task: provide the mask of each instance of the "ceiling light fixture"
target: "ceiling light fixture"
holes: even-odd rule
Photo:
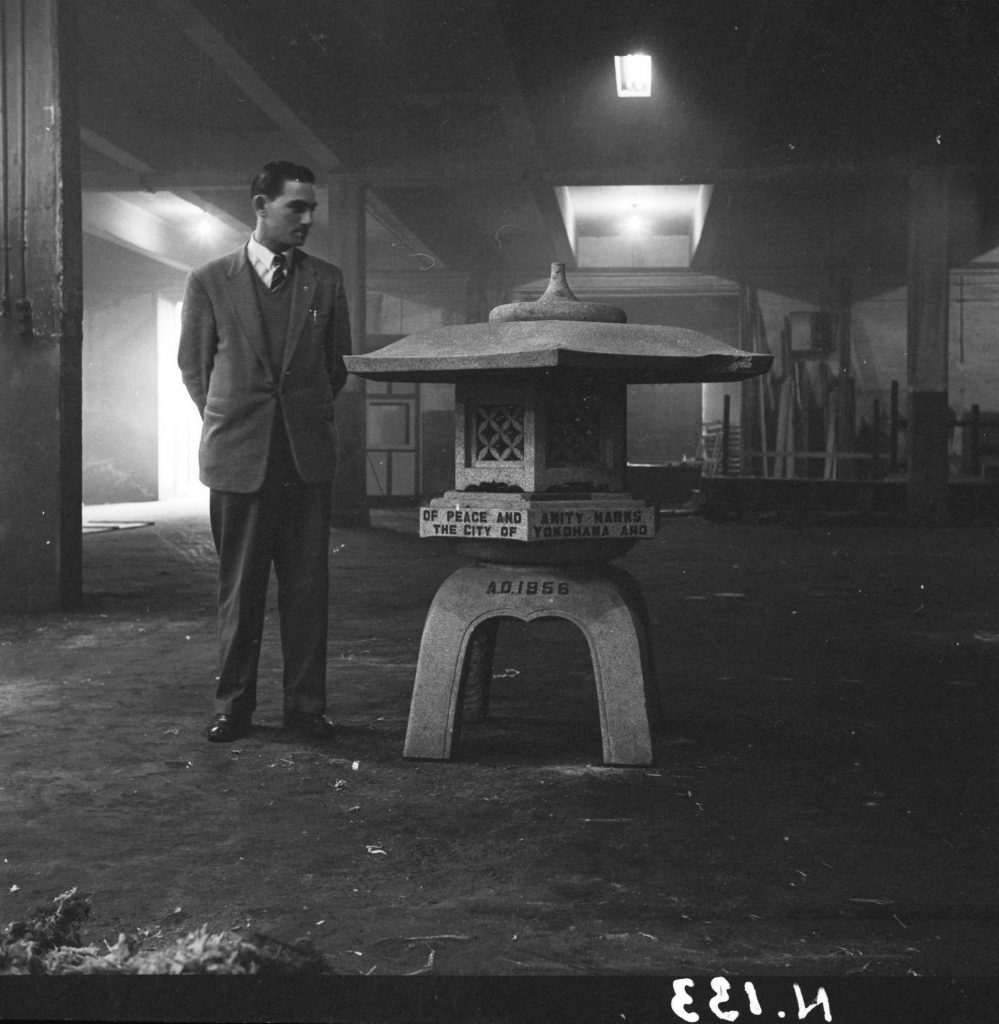
[[[645,54],[630,54],[621,56],[614,56],[618,97],[626,98],[635,97],[651,97],[651,88],[652,72],[651,57]]]

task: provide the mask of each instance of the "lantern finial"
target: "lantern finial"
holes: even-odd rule
[[[566,279],[564,262],[551,263],[551,274],[547,288],[540,298],[531,302],[516,302],[497,306],[489,313],[489,323],[546,320],[579,321],[598,323],[627,323],[627,317],[622,309],[609,304],[580,301],[571,290]]]

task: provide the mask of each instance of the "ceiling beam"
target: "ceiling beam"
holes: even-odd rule
[[[243,94],[288,135],[314,161],[325,175],[344,170],[340,158],[274,91],[261,77],[257,71],[200,12],[192,0],[158,0],[159,6],[171,17],[188,40],[226,73]],[[425,244],[396,217],[380,197],[370,195],[366,204],[369,212],[404,245],[416,252],[425,253],[437,260]]]
[[[513,143],[526,176],[534,181],[532,192],[552,247],[552,259],[575,267],[576,257],[552,183],[541,182],[545,164],[534,130],[532,119],[514,70],[506,35],[494,0],[482,5],[480,17],[489,36],[498,41],[497,50],[502,50],[502,58],[496,61],[497,78],[490,83],[497,87],[501,97],[500,107],[507,134]]]
[[[232,231],[244,234],[253,229],[250,219],[238,219],[206,199],[195,189],[178,186],[170,189],[153,189],[148,182],[157,175],[155,169],[138,158],[110,142],[102,136],[85,125],[80,126],[80,136],[82,144],[108,158],[121,167],[138,174],[137,190],[149,192],[167,191],[197,206],[221,222]],[[88,192],[123,192],[128,190],[121,188],[99,190],[84,189]],[[161,257],[152,253],[156,259]]]
[[[201,13],[197,6],[190,0],[157,0],[159,7],[172,18],[183,35],[199,50],[214,62],[252,102],[276,124],[326,172],[337,169],[341,163],[339,157],[315,133],[274,91],[260,76],[256,70]]]
[[[793,52],[794,36],[808,17],[811,0],[763,0],[750,12],[746,46],[731,73],[732,79],[739,82],[739,101],[725,130],[727,142],[724,148],[738,144],[739,124],[755,134],[768,109],[768,101],[783,72],[789,53]]]
[[[577,259],[575,250],[571,241],[562,208],[558,201],[555,186],[548,184],[535,186],[532,190],[533,197],[541,215],[547,235],[552,247],[551,257],[553,262],[561,262],[574,269]]]
[[[217,182],[207,186],[199,173],[199,181],[191,181],[179,176],[158,175],[154,168],[117,146],[86,126],[80,129],[81,143],[108,158],[124,169],[133,172],[138,176],[136,187],[148,192],[168,192],[196,205],[235,231],[245,234],[253,228],[250,219],[240,220],[204,197],[205,192],[247,191],[246,180],[230,181],[220,187]],[[428,257],[430,263],[439,269],[445,269],[447,264],[437,255],[429,251],[425,244],[400,220],[378,194],[369,189],[366,195],[367,212],[412,254]],[[87,226],[90,233],[126,244],[114,227],[97,223],[92,216]],[[121,192],[129,190],[123,186],[109,189],[89,189],[90,192]],[[162,254],[151,253],[153,257],[167,263]],[[101,207],[92,204],[91,211],[94,216]],[[176,264],[179,269],[186,269],[182,264]]]
[[[203,260],[196,244],[181,228],[113,193],[102,192],[88,193],[82,195],[82,227],[87,234],[104,239],[180,271],[188,271]]]
[[[501,99],[495,91],[483,91],[443,92],[411,92],[391,100],[392,105],[400,108],[452,112],[457,108],[466,108],[473,112],[486,108],[495,108],[502,105]]]
[[[556,187],[567,186],[705,184],[726,182],[779,180],[794,181],[817,180],[830,177],[847,178],[907,177],[913,170],[913,163],[901,160],[853,161],[819,161],[746,166],[720,166],[713,161],[701,164],[630,161],[626,177],[619,165],[546,168],[531,174],[514,168],[497,167],[495,162],[466,160],[462,164],[425,162],[421,167],[410,163],[397,166],[373,165],[359,168],[352,173],[373,188],[452,189],[472,186],[484,188],[518,185],[530,187]],[[967,165],[967,170],[982,170],[980,165]]]
[[[771,181],[793,183],[818,182],[830,179],[907,179],[914,170],[913,162],[902,160],[872,160],[868,161],[802,161],[749,166],[720,166],[714,163],[696,164],[630,163],[626,182],[619,167],[576,167],[550,168],[531,174],[520,169],[497,167],[495,162],[465,162],[458,168],[452,163],[427,162],[418,167],[411,163],[399,166],[371,165],[354,169],[349,173],[369,189],[450,190],[472,187],[484,189],[515,186],[538,189],[573,186],[730,184]],[[190,173],[169,172],[150,175],[143,183],[149,190],[180,191],[245,191],[247,181],[229,169],[219,169],[218,173],[203,169]],[[976,173],[999,173],[999,165],[961,163],[948,165],[957,172]]]
[[[248,216],[244,219],[237,218],[215,204],[205,199],[200,193],[195,190],[175,189],[172,193],[197,206],[232,230],[247,236],[254,228],[255,218]],[[247,195],[247,210],[249,215],[251,209],[249,194],[249,189],[246,189]]]
[[[138,176],[140,186],[144,185],[144,179],[155,174],[155,169],[138,158],[115,145],[98,133],[81,124],[80,129],[80,140],[85,146],[109,159],[120,167],[133,172]]]
[[[496,50],[502,52],[502,59],[498,59],[492,69],[495,77],[490,80],[491,87],[498,93],[506,132],[513,143],[524,171],[529,174],[539,173],[545,165],[534,130],[532,119],[514,70],[513,62],[510,56],[506,33],[497,9],[496,1],[483,3],[478,16],[488,37],[496,41]]]
[[[442,270],[447,268],[446,262],[426,247],[425,243],[400,220],[378,194],[369,188],[366,192],[366,207],[368,214],[403,245],[411,256],[427,257],[429,265]]]

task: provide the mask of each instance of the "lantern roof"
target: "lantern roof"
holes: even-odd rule
[[[454,383],[482,376],[565,373],[627,383],[658,383],[736,381],[767,372],[773,356],[743,351],[697,331],[671,326],[626,324],[623,311],[605,304],[580,302],[566,286],[563,264],[553,264],[551,282],[545,294],[534,303],[514,303],[494,308],[488,323],[448,326],[410,335],[371,353],[345,357],[348,371],[372,380]]]

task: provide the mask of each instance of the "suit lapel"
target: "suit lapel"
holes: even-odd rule
[[[230,300],[234,315],[241,324],[244,336],[265,367],[270,368],[270,359],[265,341],[263,325],[255,292],[253,279],[254,271],[247,256],[245,246],[234,253],[228,269],[230,292]]]
[[[289,279],[293,289],[291,300],[288,331],[285,342],[282,369],[287,369],[306,326],[316,288],[316,276],[303,254],[296,253],[294,271]]]

